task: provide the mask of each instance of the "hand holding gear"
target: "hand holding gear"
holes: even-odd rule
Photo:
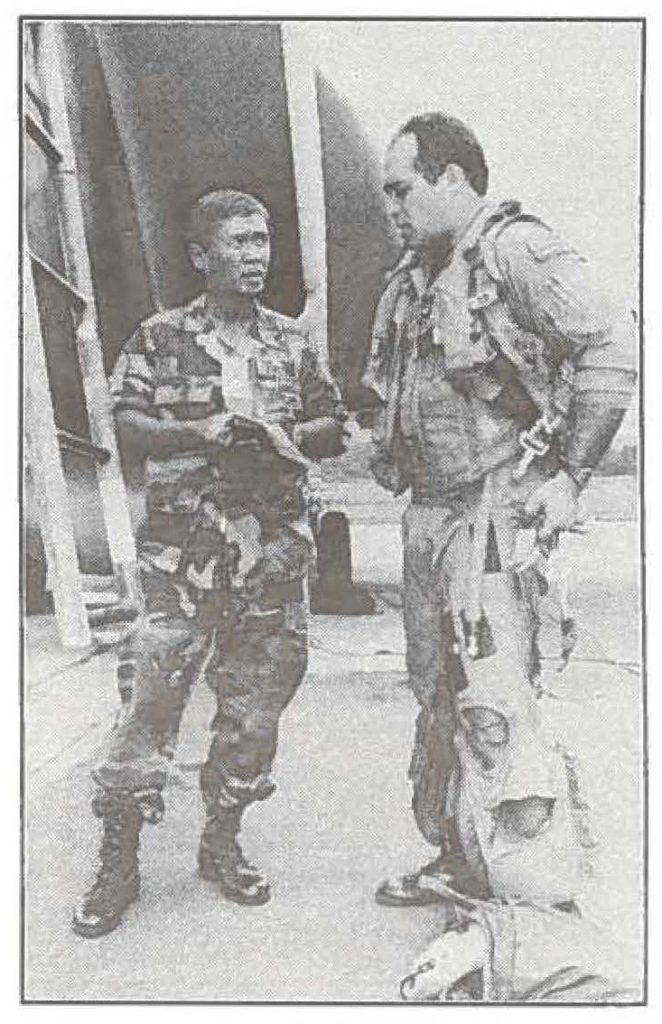
[[[578,520],[578,487],[568,474],[561,469],[555,476],[536,487],[527,500],[525,510],[528,515],[539,518],[537,539],[540,544],[547,545],[551,543],[561,530],[571,529]]]
[[[227,448],[231,446],[233,433],[233,415],[226,413],[219,413],[205,418],[196,423],[196,429],[204,441],[208,444],[216,447]]]

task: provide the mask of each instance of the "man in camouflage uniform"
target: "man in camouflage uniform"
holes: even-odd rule
[[[162,791],[191,685],[203,674],[218,700],[210,750],[199,779],[207,815],[198,853],[200,875],[218,882],[225,897],[242,904],[262,904],[269,899],[269,886],[258,869],[244,858],[238,839],[242,815],[251,803],[267,798],[275,789],[269,773],[276,751],[279,720],[305,674],[307,659],[305,590],[309,550],[307,459],[341,452],[343,411],[336,388],[296,322],[259,304],[270,262],[269,214],[254,197],[228,190],[204,195],[193,207],[189,248],[192,263],[205,278],[206,292],[187,306],[157,313],[141,324],[121,352],[110,384],[124,458],[145,461],[146,520],[137,538],[145,602],[134,629],[122,645],[118,664],[119,686],[126,699],[104,759],[92,774],[98,787],[92,808],[103,824],[99,876],[74,913],[73,930],[89,938],[113,930],[139,892],[138,845],[142,822],[160,820],[163,813]]]
[[[396,134],[386,154],[385,192],[405,253],[390,278],[376,312],[371,359],[364,381],[381,400],[374,431],[373,470],[378,481],[397,495],[410,488],[411,502],[403,518],[404,570],[404,614],[409,682],[420,705],[410,774],[413,784],[413,809],[419,829],[440,854],[430,865],[380,885],[377,900],[388,905],[424,904],[437,898],[425,883],[434,874],[452,875],[456,885],[468,884],[455,833],[449,787],[454,765],[455,693],[469,682],[499,686],[500,677],[528,687],[536,670],[536,604],[546,586],[539,564],[562,531],[576,522],[578,496],[617,431],[632,393],[634,377],[634,320],[630,311],[616,309],[604,295],[585,260],[537,218],[524,214],[517,202],[498,203],[487,197],[488,170],[481,146],[466,126],[452,117],[436,113],[413,118]],[[522,557],[524,532],[534,549],[534,557]]]

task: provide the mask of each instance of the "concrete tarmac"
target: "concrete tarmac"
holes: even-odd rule
[[[321,617],[311,620],[311,670],[282,720],[274,798],[248,811],[243,836],[246,853],[264,869],[273,883],[273,900],[264,908],[239,908],[195,875],[195,856],[202,815],[195,767],[205,757],[206,727],[213,713],[211,695],[199,685],[187,710],[173,778],[166,792],[167,814],[161,825],[144,827],[142,853],[143,894],[115,933],[95,941],[74,936],[69,926],[72,903],[93,876],[99,829],[88,808],[92,790],[88,772],[116,706],[112,653],[75,666],[62,651],[54,662],[51,621],[29,619],[26,703],[26,917],[25,996],[30,1000],[398,1001],[398,981],[416,955],[439,931],[435,909],[388,909],[374,904],[374,887],[387,874],[413,867],[433,854],[413,825],[406,777],[416,706],[405,684],[402,630],[396,595],[386,585],[397,581],[397,550],[387,552],[374,531],[358,555],[362,566],[381,565],[385,597],[379,615],[368,618]],[[577,583],[571,590],[582,634],[569,669],[560,674],[548,663],[543,681],[550,694],[543,699],[546,714],[582,758],[598,846],[595,873],[587,882],[584,906],[622,950],[623,981],[641,983],[642,935],[642,728],[637,601],[637,535],[633,524],[592,525],[586,538],[573,540],[566,559]]]

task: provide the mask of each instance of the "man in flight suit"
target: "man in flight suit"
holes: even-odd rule
[[[276,752],[279,720],[305,674],[307,659],[305,591],[309,551],[307,459],[341,452],[344,411],[336,388],[297,322],[264,308],[259,301],[270,264],[270,222],[267,210],[252,196],[226,189],[202,196],[191,211],[189,258],[205,280],[205,292],[188,305],[157,313],[142,323],[122,349],[111,380],[119,438],[125,458],[145,462],[146,520],[137,537],[145,602],[137,623],[121,647],[118,668],[120,690],[127,697],[105,756],[92,775],[98,787],[92,807],[102,822],[101,865],[95,882],[74,911],[73,928],[90,938],[113,930],[139,892],[138,847],[142,821],[159,821],[164,811],[161,795],[190,688],[202,674],[218,699],[211,746],[199,780],[207,816],[197,856],[202,877],[218,882],[225,897],[242,904],[264,904],[271,896],[267,880],[243,855],[238,839],[243,811],[274,792],[269,772]]]
[[[439,855],[429,865],[381,884],[376,899],[388,905],[426,904],[437,899],[425,882],[432,874],[451,875],[458,886],[464,870],[447,791],[454,764],[455,694],[469,682],[529,686],[536,667],[536,601],[545,588],[532,562],[526,567],[517,553],[524,527],[535,527],[538,552],[545,552],[576,519],[578,496],[614,437],[630,399],[634,378],[634,318],[605,296],[587,261],[545,224],[512,201],[500,203],[487,196],[488,169],[480,143],[462,122],[438,112],[412,118],[395,136],[386,154],[384,190],[404,250],[401,262],[390,277],[376,312],[371,359],[363,382],[380,398],[374,433],[373,471],[379,483],[398,495],[410,488],[411,502],[404,515],[404,618],[409,682],[420,706],[410,773],[417,826]]]

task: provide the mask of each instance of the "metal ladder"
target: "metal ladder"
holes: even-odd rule
[[[109,596],[106,587],[96,594],[91,580],[81,575],[60,448],[72,448],[94,460],[115,585],[110,601],[128,612],[140,606],[141,594],[135,543],[116,439],[109,388],[104,369],[89,256],[86,241],[74,150],[67,115],[62,67],[61,25],[48,20],[24,24],[26,46],[32,42],[31,59],[25,62],[23,105],[24,130],[45,155],[57,198],[57,217],[65,270],[64,275],[28,249],[25,226],[23,245],[23,340],[25,413],[24,417],[25,455],[31,474],[52,589],[56,622],[63,647],[81,647],[92,643],[94,627],[102,623]],[[62,294],[71,313],[90,430],[90,441],[57,429],[48,376],[40,314],[34,284],[35,270]]]

